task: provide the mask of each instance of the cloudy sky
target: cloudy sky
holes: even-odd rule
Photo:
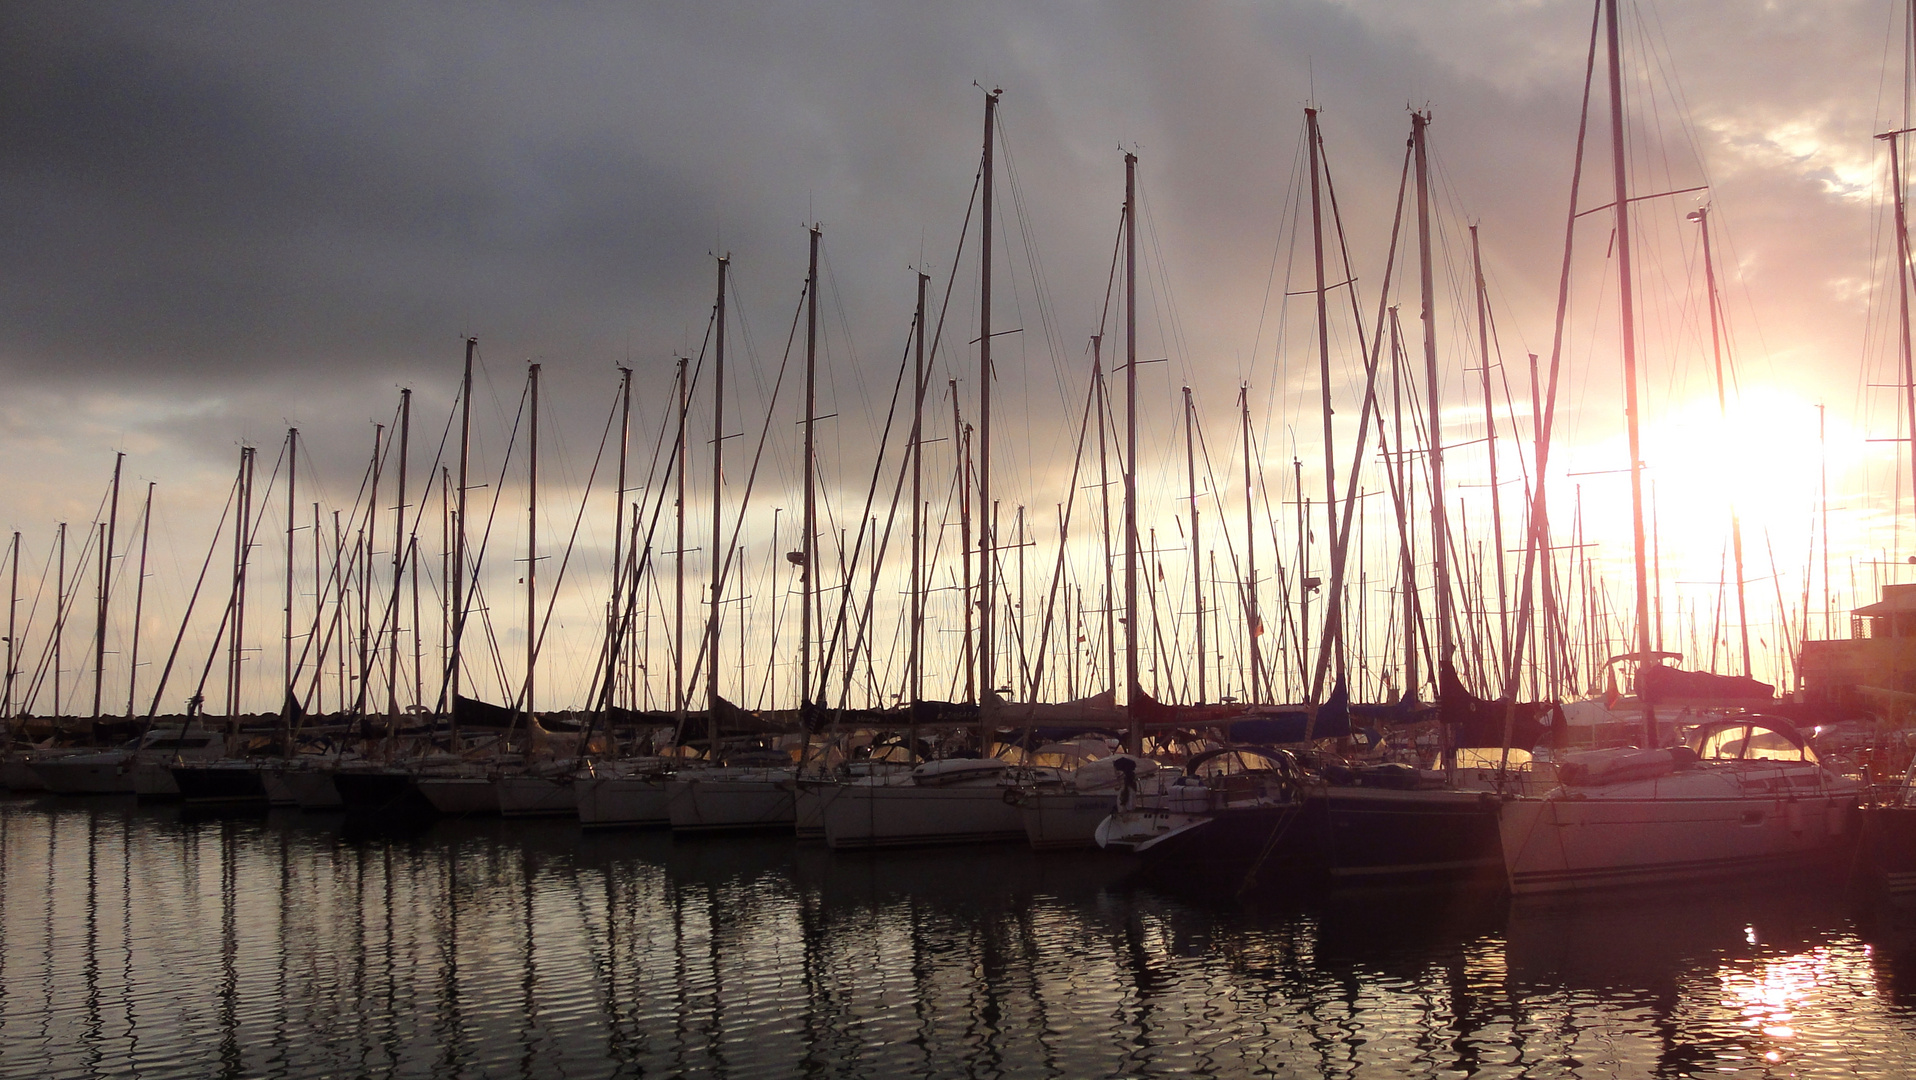
[[[638,466],[669,413],[674,357],[703,347],[718,253],[731,255],[737,294],[737,455],[750,457],[805,274],[806,224],[824,231],[825,468],[854,522],[911,318],[915,268],[933,275],[935,303],[955,270],[951,326],[975,327],[974,254],[954,258],[977,167],[984,88],[1003,88],[998,325],[1022,331],[1000,345],[1000,489],[1054,532],[1122,202],[1122,152],[1137,152],[1144,198],[1140,350],[1172,360],[1147,376],[1146,486],[1167,535],[1182,470],[1177,388],[1192,385],[1217,465],[1234,459],[1236,387],[1250,381],[1262,456],[1272,469],[1322,455],[1308,297],[1308,232],[1299,232],[1303,108],[1318,107],[1366,323],[1373,317],[1412,107],[1432,113],[1447,423],[1459,440],[1480,439],[1466,227],[1477,224],[1511,409],[1501,422],[1529,431],[1527,351],[1548,357],[1591,10],[1584,1],[1494,0],[1448,4],[1358,0],[1251,4],[329,4],[325,5],[9,3],[0,9],[0,447],[0,524],[23,533],[22,592],[43,573],[56,524],[94,521],[116,450],[127,455],[128,506],[156,482],[153,639],[171,638],[243,443],[269,464],[289,425],[308,441],[304,501],[349,505],[379,424],[412,387],[420,470],[445,430],[465,335],[481,340],[480,473],[499,472],[527,361],[543,365],[552,537],[569,529],[622,365],[635,368]],[[1709,189],[1642,203],[1646,455],[1657,483],[1671,637],[1680,592],[1708,630],[1723,550],[1723,491],[1741,493],[1772,651],[1778,603],[1799,612],[1818,487],[1817,404],[1827,406],[1836,608],[1916,542],[1895,520],[1899,426],[1892,302],[1884,298],[1883,130],[1904,125],[1899,5],[1886,0],[1625,6],[1635,190]],[[1585,534],[1613,570],[1628,551],[1618,414],[1607,214],[1583,218],[1553,500],[1585,499]],[[1682,215],[1711,207],[1745,441],[1726,462],[1717,430],[1697,231]],[[931,404],[947,412],[946,377],[975,408],[975,332],[947,329]],[[1600,88],[1582,208],[1609,202],[1608,119]],[[1333,379],[1346,455],[1362,381],[1348,339]],[[756,494],[790,512],[796,467],[773,463]],[[1415,284],[1400,262],[1392,293],[1416,336]],[[790,447],[790,383],[769,445]],[[593,512],[585,542],[606,548],[612,527]],[[576,616],[601,581],[580,579]],[[1822,627],[1820,567],[1811,627]]]

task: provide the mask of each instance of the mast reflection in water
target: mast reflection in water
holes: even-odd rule
[[[1916,955],[1909,929],[1891,917],[1859,919],[1844,896],[1752,888],[1562,907],[1400,896],[1302,906],[1249,906],[1164,893],[1123,881],[1121,865],[1099,854],[1036,854],[1013,847],[844,856],[777,838],[675,842],[667,835],[582,836],[573,824],[443,823],[420,839],[349,842],[311,816],[185,821],[176,810],[11,799],[0,811],[0,1077],[628,1076],[694,1074],[745,1076],[1443,1075],[1903,1075],[1916,1056]]]

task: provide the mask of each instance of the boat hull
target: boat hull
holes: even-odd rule
[[[32,768],[39,776],[46,791],[58,795],[118,795],[135,793],[134,773],[135,763],[134,755],[128,750],[65,756],[35,763]]]
[[[1161,875],[1226,879],[1240,887],[1343,887],[1447,885],[1484,879],[1494,882],[1502,868],[1498,828],[1500,803],[1493,795],[1444,789],[1414,790],[1326,785],[1307,791],[1301,799],[1268,801],[1231,807],[1205,815],[1167,814],[1163,833],[1126,845],[1152,871]]]
[[[277,773],[278,780],[290,793],[298,807],[305,811],[328,811],[344,809],[344,802],[334,781],[334,770],[324,767],[285,768]]]
[[[270,801],[260,766],[250,763],[231,764],[173,765],[171,771],[183,800],[189,804],[268,805]]]
[[[796,824],[796,810],[791,771],[762,771],[764,775],[740,776],[709,775],[722,770],[704,770],[708,775],[675,777],[669,784],[668,811],[672,830],[685,833],[718,832],[791,831]]]
[[[485,816],[499,813],[500,806],[497,788],[490,777],[461,775],[443,776],[420,775],[414,781],[416,789],[438,814],[446,816]]]
[[[499,776],[494,782],[499,814],[506,817],[573,816],[577,814],[577,801],[573,783],[568,779],[523,775]]]
[[[914,784],[841,784],[828,791],[822,806],[826,843],[835,850],[1024,841],[1027,835],[1021,810],[1005,797],[1015,791],[995,781],[975,785],[921,786]]]
[[[1022,793],[1019,806],[1027,840],[1032,847],[1038,850],[1095,847],[1098,826],[1114,811],[1115,791],[1072,792],[1035,790]]]
[[[663,828],[672,825],[669,810],[669,779],[663,776],[602,776],[577,778],[573,784],[576,809],[581,825],[588,828]]]
[[[332,777],[335,790],[341,801],[341,807],[348,815],[370,821],[431,819],[439,814],[436,808],[420,791],[412,773],[396,769],[339,769]]]
[[[1795,874],[1840,866],[1854,832],[1854,793],[1805,791],[1791,796],[1660,798],[1647,793],[1641,797],[1576,798],[1559,796],[1509,800],[1502,812],[1501,831],[1511,893],[1519,895],[1674,884],[1766,874]]]

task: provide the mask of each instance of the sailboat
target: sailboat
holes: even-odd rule
[[[995,732],[990,709],[980,709],[977,757],[952,757],[915,764],[909,772],[877,771],[817,789],[826,842],[835,850],[892,846],[1013,841],[1025,839],[1024,819],[1018,807],[1006,799],[1011,763],[993,755]],[[989,691],[994,685],[994,566],[997,555],[991,523],[991,506],[992,268],[994,157],[997,109],[1002,91],[986,92],[980,193],[979,392],[979,506],[985,508],[978,546],[979,566],[977,601],[981,630],[977,655],[982,685]],[[921,364],[915,398],[922,404],[923,377]],[[914,670],[912,713],[920,709]]]
[[[1509,888],[1518,895],[1668,883],[1764,873],[1791,873],[1836,862],[1849,844],[1860,784],[1823,766],[1804,735],[1785,719],[1755,714],[1721,718],[1698,726],[1682,745],[1663,745],[1653,704],[1645,700],[1645,745],[1560,756],[1554,767],[1557,784],[1540,794],[1512,794],[1503,805],[1499,825]],[[1600,0],[1598,13],[1607,42],[1615,230],[1633,515],[1638,679],[1640,690],[1653,668],[1639,439],[1634,308],[1618,3]],[[1584,152],[1580,136],[1572,185],[1572,223]],[[1599,20],[1593,19],[1588,69],[1594,77]]]

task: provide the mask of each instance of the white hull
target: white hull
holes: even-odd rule
[[[798,782],[795,792],[795,832],[799,840],[825,840],[824,807],[827,796],[825,788],[833,785],[829,781]]]
[[[140,799],[178,799],[181,793],[169,767],[163,759],[138,760],[133,767],[134,792]]]
[[[134,754],[130,751],[118,750],[72,755],[36,762],[31,766],[41,779],[45,790],[55,794],[70,795],[134,794]]]
[[[1030,791],[1023,794],[1020,806],[1027,840],[1034,849],[1095,847],[1098,827],[1116,808],[1116,792],[1110,790],[1083,792],[1063,791]]]
[[[676,777],[670,782],[668,812],[674,832],[733,831],[793,828],[797,819],[791,770],[714,768]]]
[[[827,844],[835,850],[865,849],[882,847],[1014,841],[1026,839],[1026,828],[1020,808],[1005,799],[1011,789],[993,780],[984,783],[946,786],[919,786],[913,783],[843,784],[826,790],[823,811]]]
[[[295,789],[287,783],[283,769],[274,767],[261,767],[260,778],[267,795],[267,802],[272,806],[295,807],[300,804]]]
[[[278,774],[280,781],[291,793],[296,803],[302,810],[313,811],[335,810],[343,808],[343,803],[332,777],[333,769],[324,767],[286,768]]]
[[[602,776],[577,778],[572,784],[579,820],[583,826],[599,828],[626,827],[664,827],[672,824],[668,808],[670,778],[660,775],[643,776]]]
[[[1748,762],[1595,789],[1561,788],[1542,798],[1516,798],[1504,804],[1499,825],[1511,893],[1519,895],[1621,887],[1663,885],[1729,877],[1792,872],[1836,859],[1849,841],[1857,793],[1852,785],[1822,783],[1824,775],[1813,766]]]
[[[422,776],[415,778],[416,788],[440,814],[455,816],[495,814],[499,812],[499,800],[492,780],[484,775],[462,776]]]
[[[574,816],[578,810],[573,783],[569,780],[527,775],[508,775],[499,777],[494,781],[499,814],[509,817],[551,816]]]

